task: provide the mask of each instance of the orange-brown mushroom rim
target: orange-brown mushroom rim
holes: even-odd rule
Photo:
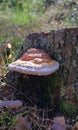
[[[8,65],[8,66],[10,70],[26,74],[32,75],[36,75],[43,76],[48,75],[55,72],[55,71],[59,69],[59,63],[56,61],[50,58],[52,57],[48,56],[50,55],[44,52],[44,51],[39,49],[31,48],[32,49],[28,49],[26,53],[19,59],[11,64]]]

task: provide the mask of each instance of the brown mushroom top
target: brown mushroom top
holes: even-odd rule
[[[10,69],[16,71],[27,74],[38,75],[47,75],[52,73],[58,69],[59,67],[59,66],[58,62],[57,62],[50,57],[49,54],[48,54],[44,51],[39,49],[31,48],[32,49],[28,49],[24,55],[19,59],[11,64],[9,66]]]
[[[38,64],[40,64],[44,62],[48,63],[52,61],[50,60],[52,60],[50,56],[42,50],[33,48],[29,49],[28,50],[21,58],[22,61],[31,61],[32,59],[33,63]]]

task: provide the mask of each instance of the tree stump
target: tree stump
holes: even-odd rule
[[[18,51],[18,53],[15,59],[16,60],[22,56],[26,51],[29,48],[36,48],[45,50],[48,54],[49,53],[52,58],[59,62],[60,66],[59,70],[56,72],[48,76],[35,76],[29,75],[27,79],[23,74],[16,72],[14,72],[10,71],[6,76],[6,83],[12,85],[19,90],[22,91],[27,98],[27,99],[21,95],[19,98],[24,98],[27,102],[27,100],[33,105],[37,105],[38,107],[47,108],[49,107],[50,108],[54,107],[55,105],[58,106],[58,102],[61,92],[61,88],[65,88],[70,90],[70,89],[73,84],[78,82],[78,28],[67,28],[69,29],[53,30],[48,33],[40,32],[42,33],[35,33],[27,35],[24,42],[20,47]],[[70,97],[69,93],[68,96]],[[69,87],[66,86],[69,85]]]

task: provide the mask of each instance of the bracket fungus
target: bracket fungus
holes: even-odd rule
[[[51,58],[45,51],[39,49],[31,48],[29,49],[28,49],[24,55],[19,59],[8,65],[9,69],[13,71],[15,71],[26,74],[32,75],[36,75],[43,76],[48,75],[54,72],[59,69],[59,63],[56,61],[52,59]]]

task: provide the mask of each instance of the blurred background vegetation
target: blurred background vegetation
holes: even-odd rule
[[[9,42],[13,45],[12,46],[14,49],[15,55],[17,52],[17,50],[22,42],[24,41],[27,34],[35,32],[43,32],[43,31],[47,32],[54,29],[58,29],[70,27],[77,27],[78,25],[78,0],[0,0],[0,43],[1,45],[7,42]]]

